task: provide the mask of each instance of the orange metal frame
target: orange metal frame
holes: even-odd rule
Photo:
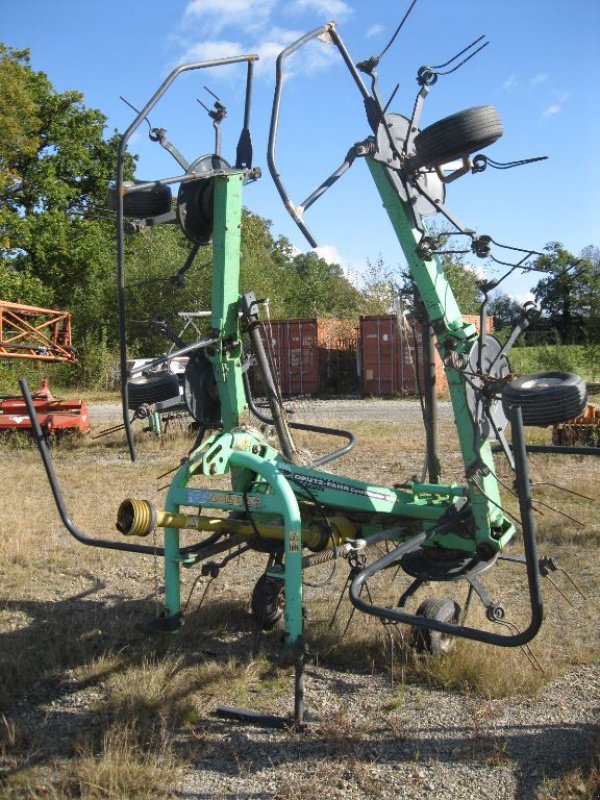
[[[54,362],[73,362],[77,359],[71,343],[71,313],[53,310],[4,301],[0,301],[0,358],[15,358]]]

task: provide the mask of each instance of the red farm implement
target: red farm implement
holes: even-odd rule
[[[71,313],[8,302],[0,300],[0,358],[23,359],[50,362],[75,362],[76,356],[71,341]],[[90,427],[89,414],[85,403],[80,400],[65,400],[55,399],[50,392],[48,381],[44,379],[41,388],[33,397],[37,418],[46,437],[50,439],[68,430],[86,433]],[[32,426],[22,396],[0,397],[0,433],[17,430],[31,431]]]

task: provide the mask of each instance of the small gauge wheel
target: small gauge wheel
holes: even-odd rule
[[[272,630],[283,615],[285,601],[284,594],[284,584],[282,580],[263,574],[256,583],[253,590],[251,601],[251,610],[254,618],[261,630]]]
[[[443,632],[432,630],[415,625],[412,630],[411,643],[414,650],[420,654],[442,655],[447,654],[454,649],[456,642],[455,637]],[[460,615],[460,605],[450,598],[428,598],[417,608],[416,615],[431,620],[456,624]]]
[[[168,400],[179,396],[179,381],[176,375],[169,373],[150,377],[143,380],[132,380],[127,382],[128,396],[128,406],[130,410],[134,410],[144,404],[153,404],[159,402]]]
[[[502,393],[502,403],[507,415],[511,406],[520,406],[524,425],[545,427],[572,419],[580,416],[587,404],[587,389],[585,381],[579,376],[571,373],[549,372],[520,376],[505,386]]]
[[[493,106],[477,106],[454,114],[444,118],[423,129],[415,138],[414,143],[416,155],[412,160],[415,166],[431,166],[442,165],[491,145],[501,137],[503,132],[502,122]]]
[[[144,219],[158,216],[171,211],[172,201],[172,193],[169,185],[154,184],[143,189],[127,193],[123,197],[123,212],[125,217]],[[118,210],[118,192],[115,184],[111,184],[108,189],[107,202],[108,208],[114,211]],[[145,181],[127,181],[122,184],[126,187],[132,187]]]

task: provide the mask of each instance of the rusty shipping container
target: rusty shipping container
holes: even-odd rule
[[[357,324],[344,320],[305,318],[272,321],[263,327],[263,340],[269,335],[272,346],[277,374],[283,396],[296,396],[358,391],[358,373],[356,365],[357,333]],[[261,394],[261,382],[255,368],[252,377],[253,391]]]
[[[423,331],[421,325],[411,326],[403,316],[391,315],[363,316],[360,321],[360,371],[362,395],[387,397],[396,396],[416,396],[423,385]],[[440,356],[436,352],[436,389],[438,394],[447,391],[448,387],[445,371]],[[473,324],[479,329],[479,317],[475,315],[464,315],[464,321]],[[489,317],[487,321],[488,332],[493,332],[493,318]]]

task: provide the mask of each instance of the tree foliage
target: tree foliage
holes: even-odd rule
[[[471,315],[479,313],[482,301],[482,297],[479,287],[479,279],[472,267],[466,264],[455,256],[445,256],[442,260],[445,273],[456,299],[459,307],[462,313]]]
[[[371,315],[377,315],[395,313],[399,310],[397,306],[398,297],[400,290],[398,276],[384,261],[380,254],[374,262],[368,260],[366,274],[363,280],[362,289],[364,314]]]
[[[81,345],[82,367],[87,353],[109,339],[108,321],[113,316],[114,296],[106,287],[114,272],[114,226],[106,214],[105,200],[109,181],[115,171],[117,137],[104,138],[105,118],[99,111],[86,108],[81,93],[74,91],[56,92],[45,74],[31,70],[28,50],[18,51],[0,44],[0,102],[4,111],[0,120],[0,294],[2,299],[74,309],[74,339]],[[133,162],[129,159],[126,171],[131,175]]]
[[[488,314],[494,317],[494,327],[496,331],[504,329],[513,329],[522,316],[521,306],[517,300],[506,294],[498,292],[493,297],[488,306]]]
[[[463,257],[452,254],[448,254],[441,257],[441,261],[445,276],[456,300],[461,313],[470,315],[478,314],[482,303],[482,297],[479,287],[479,279],[476,273],[470,265],[464,263]],[[403,293],[410,293],[412,285],[412,279],[406,273],[403,277],[402,289]]]
[[[538,258],[536,266],[547,271],[549,275],[538,282],[534,290],[534,296],[541,309],[543,323],[548,327],[556,330],[563,341],[574,343],[582,341],[598,328],[598,322],[600,299],[600,274],[598,252],[598,248],[588,247],[578,258],[569,252],[558,242],[552,242],[546,246],[544,255]]]

